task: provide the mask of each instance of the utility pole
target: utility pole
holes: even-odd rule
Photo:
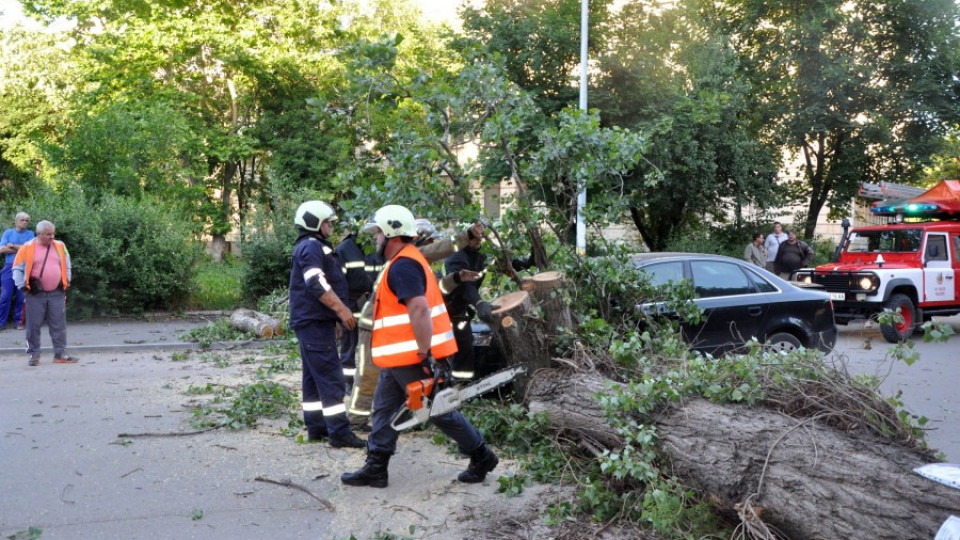
[[[579,102],[580,110],[586,112],[587,108],[588,66],[588,24],[589,0],[582,0],[581,7],[581,68]],[[586,227],[583,215],[583,210],[586,204],[586,179],[578,179],[579,188],[577,199],[576,244],[577,253],[581,256],[586,256]]]

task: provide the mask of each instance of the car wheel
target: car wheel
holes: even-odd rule
[[[768,348],[778,351],[792,351],[797,350],[802,347],[802,344],[798,338],[792,334],[785,332],[779,332],[768,337],[765,344]]]
[[[901,294],[893,294],[884,304],[884,308],[894,311],[899,311],[903,321],[893,324],[881,324],[880,329],[885,340],[891,343],[899,343],[911,337],[914,331],[915,315],[915,308],[912,301],[908,296]]]

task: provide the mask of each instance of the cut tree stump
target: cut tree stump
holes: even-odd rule
[[[549,341],[546,334],[543,321],[537,317],[533,311],[533,303],[527,291],[516,291],[501,296],[492,302],[499,307],[492,312],[491,328],[502,351],[507,366],[522,365],[526,367],[526,373],[517,377],[514,381],[514,388],[519,390],[522,396],[532,374],[538,369],[550,367],[551,362]]]
[[[238,309],[231,313],[229,320],[230,326],[238,329],[256,334],[259,338],[268,339],[283,333],[280,323],[277,319],[268,315],[249,309]]]
[[[570,310],[564,301],[561,289],[566,285],[564,273],[556,271],[547,271],[525,278],[521,285],[521,289],[530,292],[535,304],[541,308],[544,321],[548,330],[555,335],[572,328],[573,324]]]
[[[866,432],[847,433],[824,425],[813,419],[795,419],[765,408],[715,404],[702,400],[691,400],[666,411],[653,420],[657,427],[660,448],[671,460],[674,473],[715,500],[722,511],[734,517],[739,512],[748,522],[755,511],[761,520],[791,539],[899,540],[908,539],[933,539],[942,523],[952,514],[960,513],[960,491],[912,473],[913,468],[932,462],[923,452],[903,447]],[[545,411],[555,427],[579,436],[586,443],[617,449],[623,444],[618,434],[607,424],[595,396],[610,382],[597,373],[542,370],[532,379],[527,396],[531,411]]]

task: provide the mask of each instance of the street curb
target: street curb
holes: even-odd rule
[[[108,345],[71,346],[67,349],[72,353],[125,352],[164,350],[221,350],[244,349],[261,349],[274,341],[246,340],[248,341],[212,342],[207,347],[199,343],[187,342],[132,343],[128,344]],[[0,348],[0,356],[9,355],[26,355],[25,348]],[[40,353],[54,353],[52,347],[42,347]]]

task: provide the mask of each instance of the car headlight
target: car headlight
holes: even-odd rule
[[[862,291],[871,292],[875,291],[879,289],[879,278],[874,274],[863,274],[858,276],[854,276],[854,285]]]
[[[811,284],[813,283],[813,279],[812,275],[808,274],[798,276],[799,281],[806,284]]]

